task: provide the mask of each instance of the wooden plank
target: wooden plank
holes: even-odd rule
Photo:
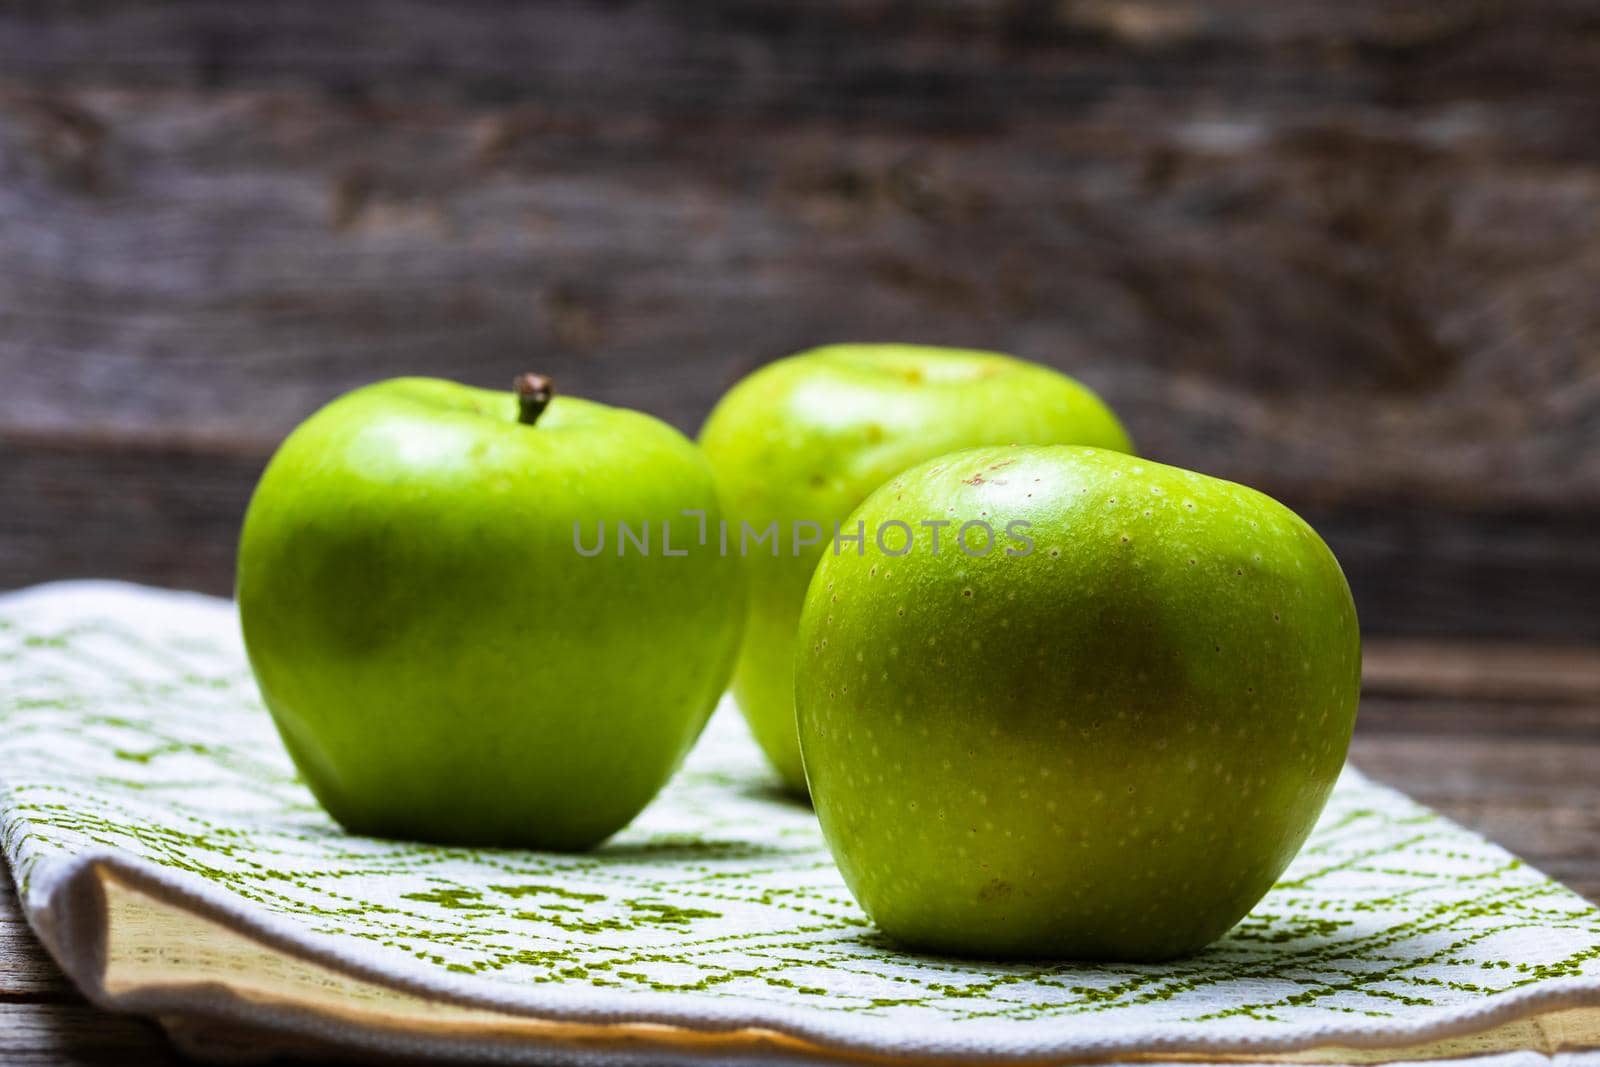
[[[1125,0],[1067,5],[968,3],[905,4],[835,0],[804,4],[714,0],[689,5],[643,0],[620,12],[609,4],[520,5],[499,0],[425,0],[408,5],[403,20],[379,0],[323,5],[303,0],[233,11],[191,0],[89,5],[16,4],[0,12],[0,67],[40,82],[90,80],[168,86],[309,86],[358,100],[457,99],[495,101],[522,96],[571,96],[599,106],[849,116],[893,107],[896,115],[949,124],[1092,100],[1131,83],[1167,95],[1256,93],[1291,98],[1333,97],[1388,90],[1398,102],[1470,91],[1490,102],[1519,97],[1572,99],[1591,89],[1592,11],[1580,1],[1486,7],[1461,0],[1418,7],[1370,0],[1333,5],[1257,0],[1214,6]],[[734,95],[719,91],[735,76],[744,88]]]
[[[15,437],[0,439],[0,499],[19,502],[0,517],[0,588],[70,577],[119,578],[230,595],[236,540],[249,494],[266,458],[162,443],[110,443],[100,438],[43,443]]]
[[[1392,781],[1423,803],[1434,805],[1538,804],[1542,801],[1559,808],[1575,805],[1600,806],[1600,776],[1595,773],[1600,753],[1600,740],[1550,739],[1512,736],[1371,734],[1359,729],[1350,756],[1357,766],[1383,780]]]
[[[1365,696],[1421,696],[1432,700],[1501,701],[1522,704],[1550,701],[1584,704],[1600,716],[1600,646],[1567,645],[1390,639],[1367,643],[1363,651],[1363,687]]]
[[[0,1001],[0,1062],[10,1067],[126,1067],[131,1064],[156,1066],[183,1064],[157,1025],[140,1018],[107,1014],[85,1004],[9,1003]]]
[[[1481,700],[1452,697],[1393,698],[1369,693],[1363,697],[1358,716],[1357,735],[1377,743],[1381,736],[1398,735],[1424,739],[1428,737],[1493,739],[1503,737],[1528,738],[1586,746],[1600,743],[1600,702]]]
[[[1364,771],[1494,840],[1592,900],[1600,900],[1600,701],[1600,654],[1591,646],[1392,640],[1369,641],[1364,651],[1364,693],[1350,759]]]
[[[1591,590],[1600,588],[1600,541],[1594,535],[1600,515],[1574,505],[1559,510],[1501,509],[1484,501],[1475,506],[1449,506],[1391,498],[1384,502],[1318,502],[1319,490],[1306,488],[1277,494],[1315,527],[1338,556],[1352,587],[1365,635],[1407,635],[1446,639],[1494,638],[1523,643],[1535,641],[1592,646],[1600,643],[1600,613],[1594,612]]]
[[[231,591],[238,525],[267,453],[221,441],[144,436],[135,438],[0,432],[0,499],[18,502],[0,514],[0,589],[65,577],[111,577],[225,594]],[[1351,582],[1366,633],[1479,635],[1600,642],[1600,620],[1590,591],[1600,587],[1600,556],[1592,530],[1600,527],[1600,507],[1593,513],[1504,515],[1469,509],[1319,509],[1300,506],[1330,541]],[[1593,677],[1592,654],[1578,649],[1557,663],[1547,660],[1514,669],[1515,652],[1496,645],[1494,671],[1515,670],[1506,683],[1492,683],[1461,661],[1438,669],[1453,671],[1452,696],[1502,696],[1564,688],[1585,692]],[[1406,663],[1407,653],[1390,654],[1368,642],[1374,681],[1386,693],[1435,684]]]
[[[1272,196],[1238,215],[1194,214],[1185,199],[1256,169],[1263,188],[1297,184],[1308,163],[1291,143],[1248,158],[1202,156],[1185,165],[1198,189],[1143,193],[1136,173],[1174,130],[1128,145],[1098,126],[1060,136],[1086,145],[1040,154],[1037,129],[950,140],[929,134],[741,128],[544,131],[526,115],[446,110],[370,117],[277,98],[92,93],[17,102],[0,111],[0,138],[23,173],[0,199],[0,375],[0,445],[9,466],[0,517],[0,584],[95,572],[225,591],[237,515],[264,455],[293,422],[342,389],[388,374],[434,372],[493,386],[535,363],[572,391],[649,409],[693,430],[724,386],[762,359],[829,338],[900,336],[1006,347],[1080,373],[1119,406],[1149,455],[1257,484],[1306,513],[1344,559],[1370,632],[1600,639],[1585,590],[1600,587],[1600,455],[1590,421],[1592,379],[1563,341],[1535,356],[1503,340],[1533,328],[1507,317],[1444,355],[1437,374],[1384,323],[1399,312],[1319,262],[1350,251]],[[1553,164],[1525,174],[1517,164],[1473,178],[1485,203],[1519,198],[1505,229],[1454,251],[1426,242],[1428,284],[1406,298],[1426,334],[1470,309],[1540,307],[1539,327],[1572,341],[1600,335],[1588,318],[1597,265],[1566,213],[1592,210],[1600,179]],[[1504,273],[1466,280],[1449,274],[1532,229],[1550,269],[1531,274],[1508,252]],[[1465,211],[1455,161],[1394,178],[1440,211]],[[903,160],[928,159],[913,183],[941,203],[988,205],[973,218],[900,202]],[[72,185],[73,139],[97,129],[80,148],[108,172],[98,192]],[[1408,195],[1373,177],[1359,209],[1398,211]],[[1187,306],[1191,290],[1243,309],[1243,320]],[[719,162],[744,150],[758,173],[733,185]],[[1372,224],[1421,242],[1422,214]],[[1338,181],[1376,164],[1357,153]],[[1533,367],[1526,390],[1499,382]],[[64,269],[55,248],[82,248],[70,267]],[[1004,264],[1004,278],[969,265]]]
[[[1249,4],[1224,14],[1150,4],[899,6],[678,5],[655,0],[619,16],[607,5],[416,4],[405,21],[378,17],[363,3],[240,9],[124,2],[111,11],[26,6],[0,15],[8,85],[0,135],[14,179],[3,206],[9,255],[0,276],[12,377],[0,423],[175,429],[269,442],[330,392],[385,373],[430,368],[497,385],[534,356],[581,391],[650,407],[687,428],[739,369],[821,339],[894,335],[1001,346],[1080,371],[1125,410],[1149,452],[1267,486],[1578,506],[1595,500],[1592,351],[1596,257],[1583,224],[1599,196],[1587,14],[1578,6],[1447,5],[1427,19],[1382,5]]]
[[[691,431],[728,383],[763,360],[828,339],[899,338],[1003,348],[1076,372],[1117,405],[1148,455],[1255,484],[1305,512],[1345,560],[1369,632],[1600,640],[1585,590],[1600,587],[1600,435],[1595,435],[1600,259],[1588,228],[1600,199],[1592,14],[1580,3],[1527,6],[1251,3],[1220,9],[1116,1],[1066,5],[684,4],[414,4],[400,21],[367,4],[218,5],[126,1],[113,5],[13,5],[0,13],[0,449],[6,461],[0,513],[0,585],[95,572],[225,591],[237,513],[262,458],[296,421],[340,390],[393,373],[435,373],[495,387],[535,365],[572,392],[648,409]]]
[[[1226,138],[1200,103],[1166,99],[971,132],[710,120],[690,126],[652,117],[598,124],[539,107],[348,109],[291,94],[27,90],[0,107],[0,146],[16,174],[0,199],[0,313],[5,319],[0,427],[80,432],[82,428],[242,442],[258,453],[331,394],[380,376],[431,371],[497,387],[534,362],[570,390],[649,409],[690,430],[734,377],[762,361],[824,340],[893,337],[1000,347],[1078,372],[1123,411],[1144,451],[1314,504],[1584,511],[1600,504],[1600,450],[1587,420],[1599,395],[1587,359],[1600,325],[1592,294],[1600,264],[1583,225],[1600,201],[1600,166],[1530,149],[1520,111],[1486,109],[1481,137],[1434,144],[1451,111],[1394,112],[1371,99],[1310,130],[1303,112],[1259,113],[1240,98]]]
[[[0,1003],[19,1001],[37,1002],[77,998],[71,984],[38,942],[22,915],[12,882],[8,871],[0,871]]]

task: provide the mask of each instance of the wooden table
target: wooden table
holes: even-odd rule
[[[1364,770],[1498,841],[1593,900],[1600,900],[1600,649],[1396,641],[1370,642],[1366,659],[1366,691],[1352,756]],[[87,1005],[43,952],[22,921],[9,879],[0,880],[0,1064],[13,1065],[163,1064],[178,1061],[157,1027],[142,1020],[104,1015]]]

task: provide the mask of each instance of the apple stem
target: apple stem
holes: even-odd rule
[[[519,422],[530,426],[535,424],[550,402],[554,393],[553,381],[547,376],[532,373],[520,374],[514,379],[513,386],[519,401]]]

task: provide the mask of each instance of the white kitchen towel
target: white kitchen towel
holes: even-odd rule
[[[808,809],[779,796],[735,713],[721,709],[681,774],[633,825],[602,849],[586,856],[428,846],[347,836],[327,818],[295,775],[255,691],[228,601],[100,582],[55,584],[0,597],[0,832],[29,922],[72,979],[100,1006],[158,1016],[188,1048],[217,1058],[329,1047],[509,1062],[654,1063],[694,1060],[1072,1061],[1273,1056],[1336,1062],[1389,1062],[1472,1052],[1517,1064],[1600,1044],[1600,911],[1490,843],[1349,769],[1307,847],[1270,895],[1223,941],[1193,959],[1161,965],[995,964],[908,955],[883,942],[844,889]]]

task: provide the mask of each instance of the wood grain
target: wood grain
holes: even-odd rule
[[[12,180],[4,202],[4,425],[78,433],[83,428],[241,442],[260,451],[331,394],[384,374],[432,372],[497,386],[534,362],[573,391],[649,409],[691,430],[726,384],[761,361],[825,340],[897,338],[995,346],[1071,369],[1109,396],[1148,454],[1302,496],[1591,509],[1600,499],[1600,450],[1590,418],[1600,401],[1595,355],[1600,249],[1586,225],[1600,199],[1600,173],[1591,164],[1527,156],[1516,111],[1500,115],[1491,146],[1444,143],[1438,161],[1374,137],[1388,123],[1418,139],[1449,116],[1356,107],[1320,127],[1299,108],[1233,118],[1245,128],[1225,137],[1189,129],[1209,120],[1179,99],[963,133],[887,125],[864,130],[708,116],[689,126],[650,113],[579,122],[472,106],[355,109],[290,93],[114,89],[10,97],[0,119]]]
[[[112,436],[81,437],[0,433],[0,500],[14,503],[0,513],[0,589],[68,576],[119,578],[227,595],[232,590],[234,545],[251,489],[268,455],[227,442]],[[1475,635],[1600,643],[1600,612],[1594,612],[1592,590],[1600,588],[1600,557],[1593,531],[1600,527],[1600,514],[1527,515],[1515,519],[1468,509],[1430,509],[1397,502],[1388,507],[1347,508],[1288,498],[1325,536],[1346,569],[1368,634]],[[1470,675],[1457,680],[1458,691],[1482,683]]]
[[[85,1004],[10,1003],[0,999],[0,1061],[11,1067],[128,1067],[131,1063],[144,1067],[162,1067],[184,1063],[155,1024],[141,1019],[105,1014]]]
[[[9,872],[0,873],[0,1004],[15,1001],[41,1002],[74,998],[70,984],[33,935],[21,913]]]
[[[1369,644],[1367,693],[1352,758],[1600,900],[1600,699],[1592,650],[1600,643],[1600,172],[1600,17],[1589,2],[1109,0],[898,3],[887,0],[644,0],[523,5],[494,0],[247,4],[110,0],[0,5],[0,588],[65,576],[115,576],[226,593],[248,490],[280,435],[336,392],[382,376],[423,372],[498,387],[526,368],[551,372],[565,391],[642,408],[692,431],[725,387],[764,360],[827,340],[896,339],[1000,348],[1068,369],[1106,395],[1148,456],[1258,485],[1304,513],[1332,544],[1349,574],[1367,633],[1410,639]],[[101,1018],[77,1000],[22,927],[8,886],[0,887],[0,1063],[166,1062],[165,1040],[145,1023]]]
[[[1370,706],[1372,697],[1456,698],[1465,701],[1503,701],[1526,704],[1572,702],[1581,710],[1571,718],[1589,728],[1600,729],[1600,720],[1584,713],[1600,711],[1595,705],[1600,699],[1600,649],[1593,646],[1402,640],[1389,639],[1367,646],[1362,659],[1363,687]]]
[[[155,1066],[182,1063],[157,1025],[145,1020],[103,1013],[89,1005],[73,988],[35,938],[21,914],[9,872],[0,872],[0,1062],[9,1067],[121,1067],[131,1064]]]
[[[267,450],[295,422],[340,390],[393,373],[431,373],[496,387],[534,366],[572,392],[644,408],[692,431],[725,386],[762,361],[824,340],[902,339],[1003,348],[1068,369],[1106,394],[1151,457],[1250,482],[1307,512],[1344,558],[1370,632],[1600,641],[1588,591],[1600,583],[1600,236],[1600,33],[1590,4],[1192,3],[1162,0],[907,5],[877,2],[407,3],[403,19],[372,0],[242,6],[124,0],[98,5],[7,4],[0,13],[0,452],[11,469],[0,488],[0,585],[98,570],[176,584],[225,590],[237,511]]]

